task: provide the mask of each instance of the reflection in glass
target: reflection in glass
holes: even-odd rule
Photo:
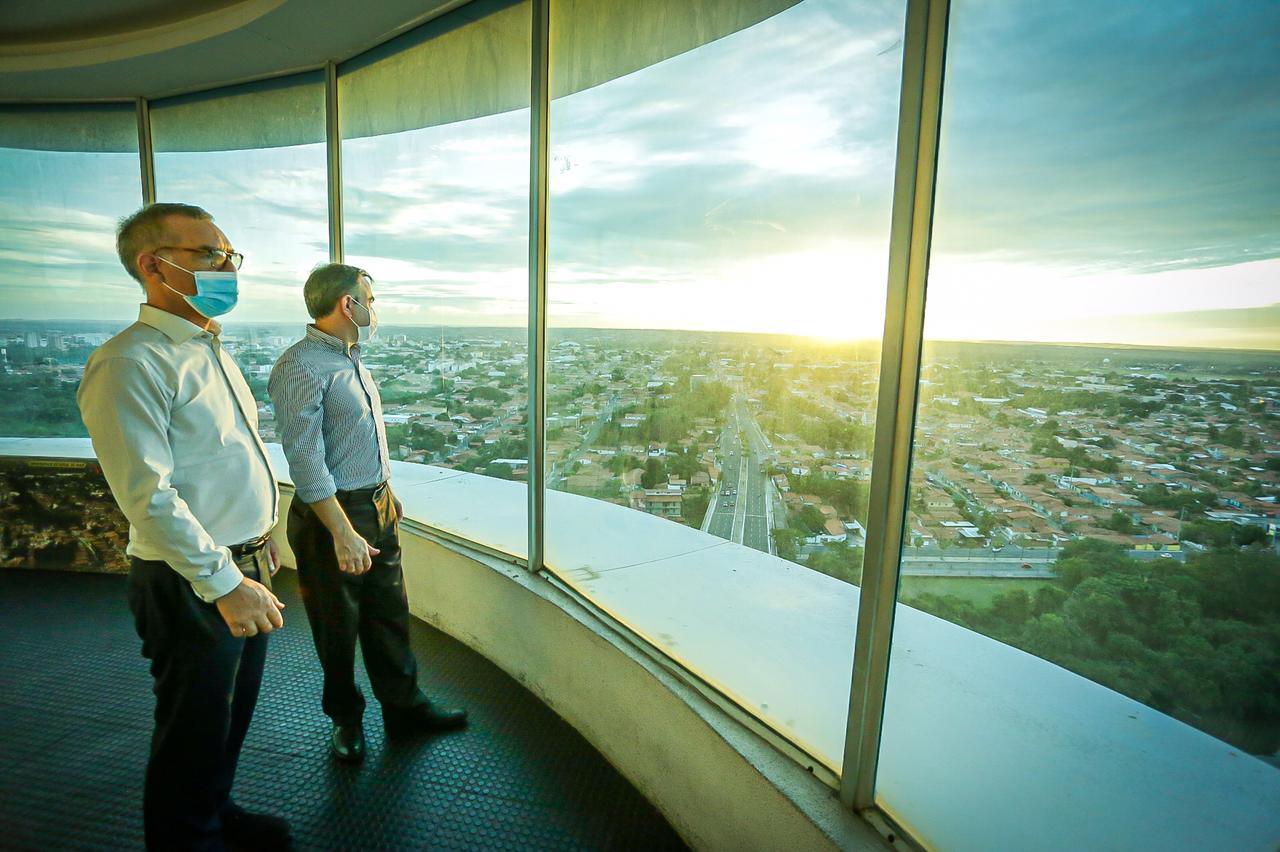
[[[527,478],[527,265],[529,140],[528,77],[530,11],[528,4],[481,3],[469,5],[465,16],[449,15],[341,70],[339,93],[342,113],[344,239],[347,261],[369,270],[378,281],[378,308],[385,331],[388,378],[381,386],[391,457],[519,482]],[[524,491],[502,491],[503,505],[523,517]],[[493,63],[478,61],[480,54],[496,56]],[[404,90],[424,93],[404,100]]]
[[[1254,35],[1277,27],[1265,3],[1216,10],[1185,3],[1154,17],[1143,3],[1092,3],[1054,10],[1008,3],[959,2],[953,5],[924,354],[900,597],[894,642],[878,786],[878,801],[920,837],[958,848],[1053,846],[1042,821],[1067,791],[1083,825],[1064,847],[1250,845],[1179,821],[1179,796],[1240,832],[1260,827],[1256,798],[1280,784],[1274,761],[1280,742],[1280,563],[1275,547],[1275,501],[1280,493],[1280,320],[1280,251],[1272,202],[1280,188],[1272,140],[1280,115],[1280,62]],[[1144,816],[1162,814],[1158,831]]]
[[[666,13],[624,4],[600,4],[605,38],[590,38],[567,22],[553,29],[549,259],[547,471],[549,494],[547,564],[582,592],[835,771],[844,735],[856,591],[860,576],[885,278],[903,7],[808,0],[743,28],[734,4],[702,3]],[[804,611],[820,636],[806,660],[782,659],[801,637],[776,635]],[[685,10],[719,38],[693,47]],[[605,522],[625,546],[586,545]],[[647,63],[635,59],[634,31],[649,35]],[[583,76],[612,63],[620,69],[611,79]]]
[[[85,436],[74,395],[90,351],[135,318],[141,290],[121,267],[113,244],[116,221],[134,211],[141,203],[135,115],[131,106],[0,107],[0,397],[0,436]]]
[[[383,391],[385,404],[399,408],[409,419],[394,431],[393,454],[410,461],[420,461],[506,479],[524,479],[527,474],[527,360],[526,356],[528,112],[520,111],[463,122],[344,142],[346,244],[348,261],[373,271],[381,283],[379,305],[384,323],[415,327],[402,333],[417,340],[425,358],[403,362],[407,369]]]
[[[326,166],[324,143],[323,82],[319,74],[306,74],[152,103],[151,113],[157,200],[195,204],[209,211],[244,261],[239,273],[240,299],[236,309],[225,318],[223,341],[240,366],[259,406],[259,432],[265,441],[278,440],[266,387],[271,368],[285,348],[301,336],[308,318],[302,298],[302,286],[313,266],[328,261]]]

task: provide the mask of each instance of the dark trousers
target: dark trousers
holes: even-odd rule
[[[250,638],[233,637],[214,604],[205,603],[196,596],[187,581],[165,562],[132,559],[127,592],[144,656],[150,660],[156,698],[155,723],[145,781],[143,822],[148,850],[223,850],[220,813],[228,807],[237,762],[259,693],[268,637],[260,634]],[[270,586],[269,561],[266,548],[235,560],[243,574]]]
[[[398,527],[391,488],[385,483],[378,488],[347,492],[339,491],[336,497],[356,531],[380,553],[372,558],[372,569],[358,576],[339,571],[332,535],[311,509],[295,497],[288,516],[288,538],[296,558],[300,588],[324,676],[322,709],[335,723],[348,725],[360,723],[366,703],[354,677],[355,648],[358,637],[374,693],[387,715],[427,701],[417,685],[417,664],[408,644],[408,603],[403,577]]]

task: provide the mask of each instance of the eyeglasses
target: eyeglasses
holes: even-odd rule
[[[155,251],[166,250],[180,250],[202,255],[205,257],[209,269],[214,270],[220,269],[230,260],[236,270],[240,269],[244,260],[243,254],[235,251],[228,251],[217,248],[200,247],[196,248],[176,246],[163,246],[155,248]]]

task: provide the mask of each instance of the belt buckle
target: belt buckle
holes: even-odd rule
[[[271,536],[271,532],[269,531],[258,538],[236,545],[231,546],[229,549],[234,557],[238,558],[255,552],[259,550],[267,544]]]

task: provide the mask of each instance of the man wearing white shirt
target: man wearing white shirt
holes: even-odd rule
[[[157,705],[144,794],[144,824],[148,849],[224,849],[226,844],[288,847],[290,830],[282,818],[247,812],[230,799],[236,764],[259,692],[268,633],[283,626],[282,605],[269,588],[280,559],[269,536],[277,521],[278,488],[257,429],[257,407],[233,359],[222,348],[217,317],[233,308],[238,294],[236,272],[242,260],[206,211],[186,204],[153,204],[122,221],[116,238],[121,262],[147,294],[137,321],[100,347],[88,360],[77,399],[99,462],[116,501],[129,521],[129,602],[152,672]]]

